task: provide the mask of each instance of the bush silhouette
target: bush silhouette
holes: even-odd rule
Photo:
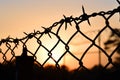
[[[34,80],[113,80],[117,79],[115,80],[120,80],[120,75],[119,77],[120,71],[120,67],[113,71],[113,68],[115,67],[113,67],[109,69],[104,69],[104,67],[100,66],[95,66],[91,69],[89,71],[83,70],[85,69],[77,70],[75,69],[70,71],[66,66],[62,66],[58,69],[56,66],[50,65],[43,67],[40,66],[36,64],[35,63],[33,67],[34,71]],[[13,61],[12,63],[6,64],[0,64],[0,76],[1,74],[0,80],[15,80],[16,74],[16,67]]]

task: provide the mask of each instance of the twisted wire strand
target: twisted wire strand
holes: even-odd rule
[[[103,52],[108,59],[108,63],[106,64],[104,68],[105,68],[110,65],[108,64],[112,64],[114,65],[111,58],[115,53],[120,46],[119,46],[111,52],[111,55],[107,55],[109,54],[95,42],[98,38],[103,32],[107,28],[108,28],[119,37],[119,34],[110,26],[109,21],[110,18],[117,13],[120,13],[120,6],[112,10],[106,11],[108,12],[103,11],[97,12],[99,13],[95,12],[93,13],[88,15],[85,11],[84,7],[82,5],[82,8],[83,14],[78,17],[76,17],[74,18],[73,16],[67,17],[64,15],[63,16],[64,18],[57,22],[53,23],[50,27],[46,28],[47,27],[41,27],[45,30],[43,32],[34,30],[34,32],[30,33],[29,34],[24,32],[25,36],[21,38],[14,38],[8,37],[5,39],[1,39],[0,41],[0,54],[2,54],[3,62],[2,62],[3,64],[7,62],[7,58],[6,54],[10,51],[10,52],[12,56],[10,60],[10,63],[16,55],[15,50],[20,44],[23,46],[28,46],[27,44],[29,40],[34,39],[32,38],[36,39],[38,46],[35,51],[36,52],[31,52],[28,48],[27,52],[28,52],[34,57],[35,61],[36,62],[41,66],[43,67],[48,61],[50,59],[52,59],[56,66],[57,67],[61,66],[60,65],[59,63],[66,54],[70,54],[74,59],[78,61],[79,65],[78,69],[82,68],[86,69],[88,68],[84,66],[83,59],[84,57],[90,49],[90,48],[94,46],[96,47]],[[95,39],[92,39],[86,35],[86,34],[82,32],[80,28],[80,24],[84,22],[85,21],[87,21],[89,26],[91,26],[90,20],[88,19],[93,18],[98,16],[102,16],[105,21],[105,25],[98,33],[94,38]],[[91,42],[91,46],[90,44],[87,49],[83,52],[83,54],[80,58],[76,57],[76,55],[70,51],[70,47],[69,44],[77,34],[79,34],[83,36],[85,38]],[[72,23],[76,25],[74,27],[76,30],[71,36],[66,43],[62,38],[61,38],[59,33],[62,27],[64,26],[66,31],[68,29],[68,25],[71,26],[72,26]],[[48,35],[51,40],[53,35],[54,36],[57,38],[57,41],[54,46],[50,49],[47,48],[43,43],[41,39],[44,35]],[[65,47],[65,53],[64,51],[60,57],[57,61],[52,55],[53,55],[53,52],[59,43],[62,43]],[[48,55],[47,59],[42,63],[38,62],[37,60],[37,56],[38,52],[41,47],[45,49],[43,50],[46,50]],[[2,44],[3,46],[4,44],[7,49],[4,52],[3,50],[5,49],[1,48]],[[57,28],[56,32],[52,31],[56,26]],[[120,5],[120,1],[118,0],[117,1]]]

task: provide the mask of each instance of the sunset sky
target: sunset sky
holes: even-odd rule
[[[72,16],[76,17],[82,14],[81,12],[82,10],[81,8],[83,4],[85,8],[87,13],[98,12],[102,10],[108,11],[106,10],[113,9],[115,7],[117,7],[118,3],[117,4],[116,0],[0,0],[0,35],[0,39],[3,38],[5,38],[10,35],[12,37],[22,37],[24,35],[23,32],[31,32],[35,29],[36,30],[41,30],[41,26],[49,27],[50,26],[56,21],[59,21],[62,17],[63,19],[63,14],[67,16],[69,16],[74,15]]]
[[[70,16],[77,17],[81,15],[82,13],[82,5],[84,6],[86,13],[90,14],[94,12],[106,11],[111,10],[118,7],[118,2],[117,4],[116,0],[0,0],[0,39],[1,39],[5,38],[9,36],[15,38],[21,38],[26,35],[22,33],[25,32],[29,33],[35,31],[33,30],[38,30],[42,31],[44,30],[40,27],[42,26],[47,27],[51,26],[54,22],[56,22],[60,21],[63,17],[64,19],[63,15]],[[99,22],[101,26],[105,24],[101,22],[103,21],[101,19],[97,21],[95,20],[93,20],[94,24],[92,25],[94,26],[98,25]],[[110,24],[113,25],[116,27],[119,27],[115,24],[119,23],[114,20],[115,19],[116,19],[116,15],[111,21],[113,21],[114,22]],[[72,45],[71,48],[72,46],[71,50],[75,48],[76,48],[76,50],[73,50],[73,52],[77,52],[77,48],[76,46]],[[89,28],[83,28],[84,31],[87,32],[87,29]],[[89,61],[91,55],[87,56],[87,57]],[[66,58],[66,61],[70,59],[67,58],[73,59],[69,57]],[[61,48],[60,51],[63,50],[63,51],[65,50]],[[58,51],[59,50],[52,52],[54,53]],[[117,21],[120,19],[117,17],[118,18]],[[71,65],[70,64],[67,64],[67,65]],[[97,28],[100,29],[100,28],[101,27]],[[66,37],[68,35],[67,33]],[[60,46],[63,47],[63,45]],[[75,64],[71,64],[72,65],[74,65]],[[82,24],[85,25],[87,24]],[[48,44],[50,43],[45,43]],[[87,60],[86,62],[88,62]],[[105,26],[102,26],[103,27]],[[98,57],[98,54],[97,55]]]

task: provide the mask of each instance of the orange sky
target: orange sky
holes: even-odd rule
[[[52,23],[53,23],[60,20],[62,17],[63,19],[63,14],[67,16],[69,16],[73,15],[73,17],[77,17],[81,15],[82,13],[82,5],[84,6],[87,13],[90,14],[94,12],[105,11],[111,10],[117,7],[118,5],[118,3],[114,0],[19,0],[21,1],[15,0],[0,0],[0,35],[0,39],[8,37],[9,35],[12,37],[16,38],[16,37],[20,38],[24,36],[23,32],[28,32],[26,33],[33,32],[34,29],[42,31],[43,29],[40,27],[43,26],[48,27],[52,25]],[[87,26],[87,24],[85,23],[81,24],[82,28],[83,31],[86,32],[92,30],[94,31],[95,30],[101,29],[104,25],[103,21],[104,20],[99,17],[90,20],[92,24],[92,27],[88,28],[82,26]],[[115,24],[119,24],[118,22],[118,18],[117,20],[115,20],[118,15],[116,15],[110,21],[115,22],[110,24],[114,27],[119,27]],[[76,50],[73,49],[73,53],[74,52],[78,53],[77,46],[78,45],[74,45],[71,43],[72,46],[71,51],[74,47]],[[90,54],[89,57],[91,60],[91,63],[96,64],[98,57],[93,59],[93,61],[90,57],[92,57]],[[69,60],[72,60],[72,57],[67,57],[66,60],[67,63],[72,62]],[[92,64],[87,64],[88,60],[87,62],[88,59],[86,59],[85,64],[86,66],[90,65]],[[99,23],[102,23],[98,25],[101,26],[103,26],[102,27],[97,27],[95,26]],[[67,32],[71,33],[73,29],[71,29]],[[66,39],[66,36],[69,34],[67,34],[62,38]],[[77,42],[73,41],[73,43],[79,44]],[[62,50],[64,53],[64,49],[59,49]],[[69,65],[75,65],[73,64],[66,64]],[[61,34],[63,35],[64,30]],[[86,58],[89,56],[87,54]],[[50,43],[45,43],[48,44]],[[54,53],[56,52],[55,50]],[[96,56],[98,56],[97,54]]]
[[[48,0],[50,1],[42,0],[19,0],[21,1],[15,0],[0,0],[0,28],[1,35],[0,33],[0,38],[7,37],[9,35],[11,35],[13,37],[19,37],[23,36],[23,32],[30,32],[34,30],[41,30],[41,26],[44,26],[49,27],[53,22],[58,21],[62,18],[63,18],[63,14],[67,16],[69,16],[73,15],[75,17],[81,15],[81,8],[83,4],[85,8],[87,13],[91,13],[95,11],[106,10],[112,9],[118,5],[116,1],[114,0]]]

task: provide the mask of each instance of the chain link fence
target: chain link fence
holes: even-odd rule
[[[41,67],[43,67],[48,64],[53,64],[57,67],[55,68],[60,68],[61,66],[62,65],[66,63],[67,64],[74,64],[74,61],[76,62],[77,65],[70,65],[73,66],[77,66],[75,67],[77,71],[81,69],[82,68],[86,70],[89,70],[87,66],[85,65],[84,64],[84,59],[87,54],[93,54],[89,52],[92,49],[96,50],[97,48],[98,50],[98,52],[93,51],[94,55],[91,56],[96,57],[95,54],[98,54],[99,58],[99,65],[101,65],[101,55],[105,56],[106,63],[103,65],[103,69],[105,69],[110,65],[115,66],[113,67],[119,66],[114,62],[113,57],[115,54],[119,53],[120,47],[120,34],[119,29],[116,29],[111,26],[111,22],[110,21],[113,16],[114,18],[114,15],[118,15],[119,17],[120,10],[120,6],[112,10],[110,10],[106,12],[105,11],[95,12],[91,14],[87,14],[85,11],[84,7],[82,5],[82,8],[83,14],[78,17],[72,17],[74,16],[67,17],[64,15],[63,14],[64,18],[59,21],[54,23],[49,27],[43,27],[44,31],[35,31],[31,33],[25,33],[24,31],[25,36],[22,38],[14,38],[8,37],[5,39],[1,39],[0,42],[0,60],[1,64],[8,64],[12,62],[15,58],[16,56],[20,56],[22,52],[22,50],[25,46],[27,49],[27,54],[34,57],[34,62],[40,66]],[[97,25],[96,28],[97,30],[95,30],[94,37],[93,36],[91,37],[92,32],[88,35],[83,27],[84,27],[86,26],[89,31],[89,29],[94,30],[94,28],[92,28],[91,19],[97,18],[100,17],[103,21],[104,25],[98,29],[97,29]],[[102,46],[100,42],[102,40],[104,41],[105,38],[104,37],[109,37],[108,34],[107,30],[111,32],[112,33],[111,36],[115,35],[114,37],[116,36],[116,38],[108,38],[110,39],[106,42],[104,42],[105,47]],[[70,60],[69,58],[69,63],[67,63],[67,55],[71,56]],[[85,45],[85,46],[80,45],[83,43],[80,41],[87,41]],[[112,47],[112,51],[107,51],[107,49]],[[79,46],[76,48],[75,48],[72,46],[73,44],[77,46]],[[73,51],[77,51],[80,52],[76,55],[77,54]],[[98,26],[102,23],[96,23]],[[103,38],[102,36],[104,32],[106,35],[105,34]],[[71,62],[71,59],[75,60]],[[85,25],[81,25],[84,23],[85,23]],[[112,45],[110,44],[115,43]],[[119,4],[119,1],[117,0],[118,2]],[[82,47],[78,47],[80,46],[82,46]],[[78,55],[80,54],[81,56]],[[92,58],[87,58],[90,59]],[[114,48],[113,46],[114,44]]]

